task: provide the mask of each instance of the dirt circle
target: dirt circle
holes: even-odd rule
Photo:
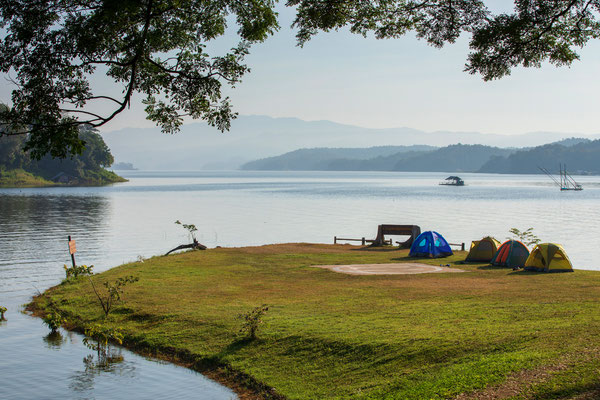
[[[418,263],[390,263],[388,264],[365,264],[343,265],[317,265],[312,267],[328,269],[336,272],[354,275],[398,275],[411,274],[434,273],[459,272],[464,272],[463,270],[441,266],[436,266]]]

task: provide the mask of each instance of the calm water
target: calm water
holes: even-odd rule
[[[6,305],[8,322],[0,324],[0,375],[3,379],[2,398],[16,399],[59,398],[176,398],[225,399],[236,397],[232,392],[186,369],[146,359],[121,349],[124,361],[104,369],[84,364],[83,359],[92,352],[82,345],[80,335],[64,332],[59,339],[46,337],[48,330],[39,320],[20,313],[21,306],[34,294],[58,283],[64,276],[62,266],[70,261],[65,237],[71,234],[77,241],[77,262],[95,265],[96,273],[125,262],[163,253],[187,240],[187,234],[174,220],[197,224],[199,241],[208,246],[239,246],[286,242],[332,242],[333,236],[374,238],[378,224],[418,224],[424,230],[437,230],[451,242],[469,242],[488,234],[504,240],[511,227],[523,228],[533,227],[542,240],[563,243],[576,269],[600,269],[594,257],[594,239],[600,237],[600,177],[576,177],[586,188],[581,192],[560,192],[545,176],[462,174],[467,187],[443,187],[436,184],[449,174],[437,173],[271,172],[190,172],[158,173],[134,171],[123,173],[131,182],[96,188],[0,189],[0,305]]]

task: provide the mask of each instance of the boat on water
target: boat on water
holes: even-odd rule
[[[584,189],[581,184],[577,183],[567,171],[566,165],[561,163],[559,166],[559,179],[555,178],[547,169],[541,167],[537,167],[549,176],[560,189],[562,191],[580,191]]]
[[[459,177],[457,176],[450,176],[443,181],[439,183],[439,185],[452,186],[464,186],[465,184],[463,180]]]

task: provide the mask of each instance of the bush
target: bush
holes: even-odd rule
[[[2,306],[0,306],[0,321],[6,321],[6,319],[4,315],[7,310],[7,308]]]

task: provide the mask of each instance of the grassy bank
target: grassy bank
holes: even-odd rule
[[[407,251],[371,251],[352,246],[299,244],[199,251],[127,264],[93,277],[97,284],[130,274],[141,280],[125,288],[124,302],[109,318],[107,324],[123,327],[128,346],[175,355],[200,370],[239,372],[249,386],[268,386],[284,397],[296,399],[353,398],[431,399],[440,398],[570,398],[577,395],[593,396],[599,393],[600,273],[583,271],[567,274],[535,274],[475,265],[459,265],[464,273],[381,276],[350,276],[309,266],[320,264],[407,262]],[[103,320],[103,315],[86,278],[54,287],[46,293],[76,327]],[[265,303],[270,307],[255,341],[243,339],[239,334],[241,323],[237,316]],[[464,259],[464,252],[443,260],[444,264]],[[35,298],[35,306],[43,310],[48,299]],[[421,260],[437,266],[441,260]]]
[[[21,169],[10,169],[8,170],[0,168],[0,187],[11,188],[43,187],[48,186],[98,186],[120,182],[124,182],[128,181],[115,173],[104,169],[93,171],[89,170],[83,171],[82,176],[78,177],[68,184],[63,184],[54,182],[43,177]]]
[[[33,187],[56,186],[56,183],[34,175],[21,169],[16,169],[8,170],[0,169],[0,187],[19,187],[23,188],[28,187]]]
[[[111,171],[104,169],[98,170],[87,170],[83,172],[82,176],[78,178],[74,183],[74,185],[81,186],[99,186],[114,183],[123,182],[127,182],[128,180],[122,177]]]

